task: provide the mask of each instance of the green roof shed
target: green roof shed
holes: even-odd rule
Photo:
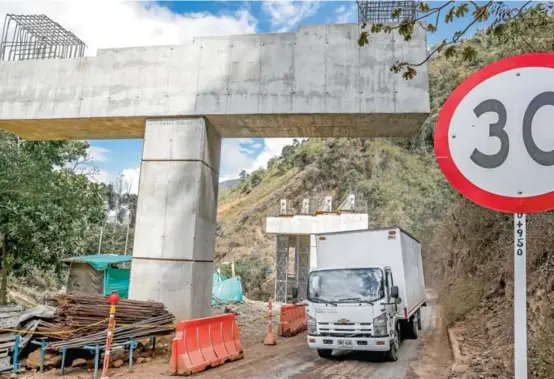
[[[67,292],[71,292],[75,291],[93,294],[98,294],[106,296],[110,294],[112,290],[116,290],[121,298],[128,298],[130,275],[130,265],[132,256],[111,254],[98,254],[94,255],[77,256],[61,260],[69,265],[69,274],[67,286]]]

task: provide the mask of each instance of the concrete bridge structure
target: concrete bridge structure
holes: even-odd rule
[[[420,65],[416,79],[407,81],[389,69],[397,61],[419,62],[427,56],[425,30],[417,29],[409,42],[396,33],[369,35],[370,44],[360,48],[356,43],[360,30],[357,24],[331,25],[301,26],[297,32],[219,37],[201,37],[186,45],[98,50],[97,57],[0,62],[0,128],[32,140],[144,138],[130,292],[131,299],[162,301],[179,320],[204,316],[210,313],[221,137],[378,137],[409,136],[416,133],[430,111],[427,67]]]

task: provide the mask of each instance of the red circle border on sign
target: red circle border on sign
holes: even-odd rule
[[[554,53],[530,53],[510,57],[500,60],[484,67],[468,77],[453,91],[444,104],[439,114],[434,135],[434,145],[436,157],[439,166],[446,178],[454,188],[471,201],[486,208],[507,213],[538,213],[554,209],[554,191],[539,195],[527,197],[511,197],[494,194],[478,187],[467,179],[460,171],[451,158],[448,134],[451,120],[456,109],[468,93],[481,83],[495,75],[511,70],[530,67],[537,67],[554,68]]]

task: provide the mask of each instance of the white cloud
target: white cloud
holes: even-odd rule
[[[249,172],[259,168],[266,168],[268,161],[272,158],[281,154],[282,150],[285,146],[293,143],[293,138],[268,138],[264,140],[265,147],[262,151],[254,161],[251,166],[251,170],[246,170]],[[297,140],[301,141],[304,139],[299,139]]]
[[[222,167],[220,181],[238,178],[240,171],[244,170],[249,173],[260,168],[267,168],[267,164],[270,159],[281,154],[283,147],[292,144],[294,139],[290,138],[266,138],[264,141],[264,148],[257,157],[253,160],[249,158],[241,152],[240,139],[224,139],[222,153]],[[251,146],[259,145],[259,142],[253,142]],[[303,138],[298,138],[299,141],[303,141]]]
[[[133,194],[137,194],[138,192],[140,173],[140,165],[139,167],[133,168],[125,169],[122,171],[123,179],[127,188],[129,188],[129,192]]]
[[[313,15],[317,12],[320,6],[320,1],[303,1],[295,2],[288,0],[283,1],[272,1],[264,2],[262,8],[269,16],[272,29],[281,32],[290,31],[298,25],[300,21]]]
[[[94,162],[105,162],[108,160],[107,156],[110,151],[111,150],[102,147],[94,146],[90,146],[87,150],[88,157]]]
[[[95,55],[98,48],[109,48],[139,46],[177,44],[189,42],[196,36],[222,35],[252,33],[256,31],[257,21],[245,8],[236,12],[216,15],[204,12],[193,13],[175,14],[162,5],[149,2],[142,2],[102,1],[76,0],[63,2],[47,1],[16,1],[0,2],[0,20],[3,21],[6,13],[25,14],[44,14],[72,32],[88,45],[86,55]]]
[[[339,24],[349,23],[353,23],[357,22],[358,11],[357,4],[355,3],[347,7],[343,5],[335,10],[336,18],[335,22]]]
[[[225,138],[222,142],[220,175],[220,181],[237,178],[239,174],[242,170],[248,170],[253,160],[245,154],[247,152],[242,145],[255,143],[253,139],[235,138]]]

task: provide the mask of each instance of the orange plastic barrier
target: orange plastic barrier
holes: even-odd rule
[[[190,375],[204,370],[210,367],[215,367],[228,362],[243,358],[243,350],[240,340],[239,331],[234,314],[227,314],[223,315],[179,322],[176,328],[176,335],[172,342],[172,350],[169,370],[171,375]]]
[[[293,336],[307,329],[306,309],[306,304],[298,304],[294,305],[284,305],[281,307],[278,334],[279,336],[288,337]]]

